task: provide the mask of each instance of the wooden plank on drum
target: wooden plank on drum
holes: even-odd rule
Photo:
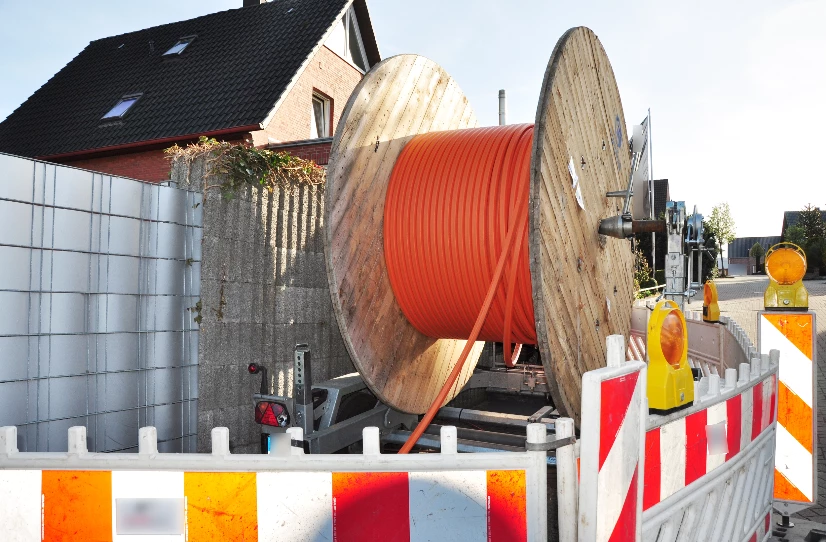
[[[556,407],[579,422],[582,373],[605,364],[605,338],[612,333],[628,334],[633,287],[631,269],[633,256],[626,241],[599,239],[597,229],[600,219],[617,214],[616,202],[604,196],[607,191],[625,189],[630,173],[630,166],[622,107],[610,64],[596,36],[587,28],[576,28],[567,32],[558,42],[546,71],[537,116],[532,166],[530,247],[535,306],[544,310],[537,310],[537,332],[540,352]],[[579,207],[568,167],[572,157],[584,208]]]

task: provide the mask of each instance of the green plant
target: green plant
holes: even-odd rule
[[[806,237],[804,228],[798,225],[790,225],[786,230],[783,235],[782,240],[795,244],[799,246],[805,245]]]
[[[807,242],[816,239],[821,239],[826,237],[826,224],[823,223],[821,210],[817,207],[814,207],[809,203],[800,211],[797,225],[803,230],[803,234]]]
[[[705,249],[702,255],[702,262],[703,274],[702,281],[703,283],[709,280],[713,280],[719,277],[719,269],[717,265],[718,247],[717,239],[714,232],[708,226],[707,221],[703,221],[705,244]]]
[[[722,254],[724,244],[727,244],[734,240],[736,234],[735,225],[728,202],[725,202],[713,207],[711,214],[705,222],[707,231],[716,238],[718,249],[718,256]],[[723,269],[725,275],[725,267]]]
[[[634,253],[635,258],[634,275],[634,285],[636,293],[635,296],[639,299],[647,296],[650,292],[642,292],[639,290],[657,286],[657,282],[651,275],[651,269],[645,256],[641,250],[637,249]]]
[[[168,160],[184,159],[188,164],[198,158],[205,158],[208,165],[206,176],[217,179],[217,184],[204,185],[204,191],[218,187],[226,200],[234,199],[237,190],[247,186],[266,188],[271,193],[277,187],[292,192],[297,186],[304,185],[323,187],[325,180],[325,170],[314,162],[297,157],[285,152],[278,152],[265,149],[259,149],[251,145],[220,142],[215,139],[202,136],[197,142],[183,147],[175,145],[165,150]]]
[[[814,239],[808,240],[803,248],[806,255],[808,270],[813,271],[818,270],[821,275],[826,269],[826,239],[822,238],[816,238]]]
[[[193,319],[193,321],[200,325],[203,319],[202,313],[202,302],[200,298],[194,306],[187,309],[188,311],[196,313],[196,315]]]
[[[807,260],[807,266],[810,271],[820,270],[820,274],[826,273],[826,224],[823,220],[821,210],[808,203],[800,212],[797,224],[788,227],[784,233],[783,240],[796,244],[804,250]]]

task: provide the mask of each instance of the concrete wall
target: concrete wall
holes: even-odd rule
[[[210,430],[218,425],[230,428],[231,448],[234,453],[256,452],[260,444],[260,428],[254,422],[252,394],[258,391],[260,377],[247,374],[247,365],[253,361],[268,368],[272,390],[279,395],[290,392],[294,344],[304,342],[311,345],[314,379],[318,381],[354,371],[333,315],[323,255],[323,194],[316,188],[302,187],[293,194],[278,190],[271,194],[264,190],[249,189],[227,203],[217,190],[208,191],[204,198],[201,296],[202,316],[199,351],[198,451],[208,451]],[[203,184],[203,163],[199,161],[190,166],[178,161],[172,169],[173,180],[185,184],[187,175],[195,188]]]

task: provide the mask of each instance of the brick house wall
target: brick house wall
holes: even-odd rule
[[[165,157],[163,148],[146,151],[127,153],[94,158],[84,158],[73,160],[69,159],[59,160],[60,163],[70,166],[140,180],[158,182],[170,179],[170,163]]]
[[[253,133],[253,143],[257,146],[263,146],[268,144],[307,140],[310,136],[311,127],[312,95],[315,90],[331,99],[332,135],[346,103],[354,89],[363,76],[360,71],[323,45],[312,59],[293,87],[289,92],[265,129],[259,132]]]
[[[323,139],[301,141],[283,144],[269,145],[267,148],[274,151],[284,151],[289,153],[294,156],[313,161],[320,166],[325,166],[328,164],[332,141],[332,138],[321,138]]]

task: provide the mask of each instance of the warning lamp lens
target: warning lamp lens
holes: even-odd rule
[[[704,305],[707,306],[713,301],[713,297],[711,288],[710,284],[706,283],[704,286],[704,295],[703,299],[704,301]]]
[[[770,252],[766,259],[766,267],[767,273],[771,279],[782,285],[788,285],[793,284],[804,277],[806,270],[806,262],[803,255],[799,252],[791,248],[780,248]]]
[[[667,362],[677,369],[679,367],[685,343],[685,337],[683,325],[678,311],[672,310],[663,320],[660,336],[660,345],[664,356]]]
[[[250,363],[248,366],[248,372],[251,374],[257,374],[259,370],[259,369],[258,365],[254,363]]]
[[[277,427],[285,427],[289,425],[289,415],[284,405],[278,403],[261,401],[257,403],[256,407],[255,416],[256,423],[266,425]]]

